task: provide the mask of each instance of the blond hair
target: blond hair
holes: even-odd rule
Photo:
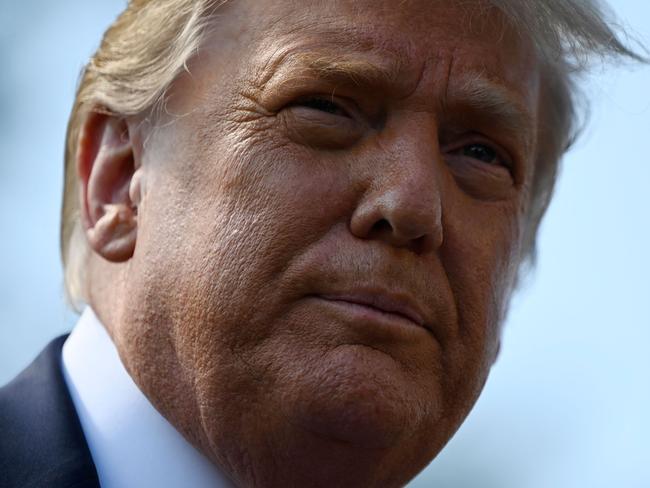
[[[167,89],[186,66],[189,59],[199,48],[211,16],[227,0],[131,0],[125,10],[105,33],[102,43],[83,71],[68,126],[65,156],[65,185],[63,199],[61,231],[61,250],[66,290],[70,303],[77,308],[86,300],[84,271],[88,254],[88,247],[81,225],[79,211],[79,191],[76,168],[77,147],[81,125],[88,112],[100,110],[123,116],[139,114],[163,104]],[[594,0],[537,0],[533,2],[517,0],[491,0],[491,4],[503,11],[519,30],[532,38],[546,65],[545,86],[551,100],[552,113],[546,114],[552,148],[540,156],[533,190],[534,196],[524,243],[530,262],[534,259],[535,238],[539,224],[550,200],[556,176],[559,159],[574,138],[577,126],[574,80],[594,57],[604,58],[624,56],[641,59],[622,44],[609,24],[603,8]]]
[[[100,46],[83,71],[68,125],[66,140],[64,188],[61,224],[61,254],[64,267],[64,276],[66,292],[69,301],[77,310],[86,299],[84,270],[89,249],[80,222],[79,189],[76,168],[77,147],[81,125],[88,112],[99,110],[126,116],[139,114],[162,103],[167,89],[185,67],[187,61],[199,47],[211,11],[226,0],[131,0],[127,7],[106,32]]]

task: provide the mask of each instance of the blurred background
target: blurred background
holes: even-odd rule
[[[541,232],[538,268],[515,298],[505,329],[502,352],[486,388],[474,411],[443,453],[410,486],[414,488],[650,488],[650,78],[650,67],[629,66],[598,71],[585,85],[591,102],[591,119],[585,134],[566,159],[556,195]],[[125,0],[0,0],[0,385],[13,378],[53,337],[70,329],[77,318],[65,306],[59,255],[59,215],[65,129],[80,68],[99,43],[101,34],[125,4]],[[650,45],[650,3],[645,0],[614,0],[613,9],[634,36]]]

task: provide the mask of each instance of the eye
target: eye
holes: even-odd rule
[[[509,167],[511,165],[501,157],[496,149],[488,145],[479,143],[474,143],[463,146],[460,150],[463,156],[469,157],[490,165],[503,166]]]
[[[511,197],[515,188],[515,164],[510,152],[490,139],[479,134],[464,134],[452,138],[448,145],[441,148],[445,156],[445,160],[459,187],[471,197],[481,200],[498,200]]]
[[[280,111],[280,116],[288,137],[294,142],[314,149],[339,150],[351,147],[362,137],[365,128],[352,101],[340,100],[327,95],[311,95],[297,98],[287,105]]]
[[[338,104],[331,99],[323,97],[312,97],[300,100],[292,104],[295,107],[303,107],[334,115],[346,117],[350,117],[349,113]]]

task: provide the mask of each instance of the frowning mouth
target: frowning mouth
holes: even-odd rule
[[[359,312],[364,312],[383,315],[387,318],[399,319],[401,321],[407,321],[416,326],[422,327],[426,327],[422,314],[409,298],[402,295],[395,295],[379,292],[358,292],[354,293],[332,294],[317,295],[318,297],[327,301],[354,308],[357,308]]]

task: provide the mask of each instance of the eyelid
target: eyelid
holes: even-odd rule
[[[306,95],[296,99],[288,104],[287,107],[302,107],[315,110],[330,115],[339,116],[352,117],[350,111],[345,104],[340,102],[336,97],[332,95],[328,96],[324,95]],[[343,113],[339,114],[331,113],[325,110],[322,110],[316,107],[310,107],[308,102],[317,102],[319,101],[325,102],[334,106]]]
[[[355,102],[349,99],[344,98],[331,93],[329,94],[322,94],[317,93],[313,94],[307,94],[297,97],[287,104],[284,108],[295,107],[303,107],[324,113],[325,114],[335,116],[346,117],[352,119],[358,115],[359,109]],[[336,106],[343,113],[339,115],[335,114],[331,114],[324,110],[320,110],[317,108],[300,105],[310,101],[317,101],[319,100],[326,102]]]
[[[278,110],[277,114],[284,125],[288,137],[294,142],[311,148],[333,150],[344,149],[350,147],[360,140],[364,133],[364,127],[356,110],[349,108],[351,104],[331,95],[313,94],[304,94],[306,95],[293,97]],[[323,100],[336,106],[342,113],[331,113],[326,110],[301,106],[305,102],[318,99]]]
[[[459,137],[459,138],[452,143],[444,145],[442,149],[443,153],[452,153],[460,150],[467,146],[474,145],[484,145],[491,148],[496,154],[501,161],[503,166],[513,174],[515,170],[515,161],[511,153],[500,144],[485,136],[479,133],[471,133]]]

